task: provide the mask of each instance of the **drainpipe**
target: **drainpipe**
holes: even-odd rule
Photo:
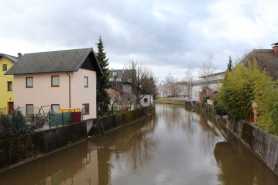
[[[69,103],[70,104],[68,105],[70,109],[71,107],[71,73],[70,72],[68,73],[67,74],[69,78],[69,102],[68,100]]]

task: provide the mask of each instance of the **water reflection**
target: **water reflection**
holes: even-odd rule
[[[90,142],[97,143],[98,147],[98,153],[100,165],[101,167],[99,175],[100,183],[98,184],[105,185],[111,184],[111,169],[113,172],[113,176],[115,173],[115,168],[119,169],[123,169],[125,171],[130,171],[137,170],[137,168],[141,167],[150,160],[151,160],[155,146],[155,143],[149,136],[155,128],[155,119],[151,120],[146,124],[139,123],[134,125],[135,126],[125,128],[124,130],[107,135],[105,137],[99,138]],[[117,161],[119,163],[113,163],[113,161]]]
[[[247,150],[236,143],[232,144],[225,142],[220,142],[216,144],[214,154],[219,167],[221,170],[218,176],[220,182],[224,185],[277,185],[277,177],[270,173],[270,171],[259,161],[255,158],[250,156],[251,154]]]
[[[0,184],[7,185],[108,185],[120,185],[129,184],[138,185],[147,184],[199,185],[261,185],[265,184],[270,185],[278,184],[277,178],[247,151],[242,148],[240,144],[228,144],[215,127],[203,117],[201,117],[194,113],[188,112],[182,107],[178,106],[162,105],[156,106],[156,116],[151,120],[143,121],[99,138],[93,139],[78,145],[68,150],[63,151],[46,158],[33,162],[0,175]]]
[[[91,150],[89,153],[90,147],[87,142],[78,145],[78,151],[77,148],[72,148],[68,150],[63,151],[59,153],[44,159],[39,160],[12,170],[7,173],[1,174],[0,179],[1,185],[21,185],[25,184],[32,185],[47,185],[70,184],[98,184],[97,180],[98,178],[97,154],[97,150]]]

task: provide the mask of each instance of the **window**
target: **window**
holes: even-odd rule
[[[33,104],[26,104],[26,115],[29,116],[34,114],[34,109]]]
[[[148,102],[148,98],[144,98],[144,103],[147,103]]]
[[[117,72],[112,72],[112,76],[115,77],[117,76]]]
[[[7,84],[7,89],[8,91],[12,91],[12,81],[8,81]]]
[[[55,113],[61,112],[60,111],[60,105],[58,104],[51,104],[51,111]]]
[[[7,64],[3,64],[2,69],[3,71],[7,71]]]
[[[33,77],[26,77],[26,88],[33,88]]]
[[[86,104],[82,104],[82,111],[83,115],[88,115],[89,113],[89,105],[87,102]]]
[[[59,75],[52,75],[51,78],[51,87],[59,87],[60,85]]]
[[[87,88],[88,88],[89,85],[89,81],[88,76],[84,76],[84,87]]]

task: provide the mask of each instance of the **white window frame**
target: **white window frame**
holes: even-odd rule
[[[27,76],[26,79],[26,88],[33,88],[33,76]]]
[[[58,75],[51,75],[51,87],[60,87],[60,76]],[[56,82],[55,80],[56,78]]]
[[[29,116],[34,114],[34,105],[32,104],[26,104],[25,108],[26,106],[26,116]],[[31,106],[32,108],[32,109],[30,112],[28,106]]]
[[[88,76],[84,76],[84,88],[88,88],[89,86],[89,77]]]

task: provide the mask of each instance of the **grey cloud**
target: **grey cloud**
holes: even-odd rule
[[[0,13],[0,22],[3,27],[0,31],[0,37],[23,39],[32,43],[40,44],[49,43],[67,48],[76,47],[85,47],[94,46],[99,34],[104,38],[111,64],[114,60],[127,60],[132,56],[138,56],[138,58],[146,60],[141,62],[149,63],[155,66],[164,65],[171,65],[180,68],[198,68],[204,62],[208,61],[208,56],[213,55],[217,69],[225,68],[227,55],[241,55],[246,49],[251,47],[248,42],[234,43],[227,39],[212,35],[213,38],[202,32],[211,26],[206,22],[211,18],[210,5],[217,2],[216,0],[209,1],[199,0],[192,1],[188,0],[183,1],[175,0],[171,1],[161,0],[148,1],[138,0],[131,1],[127,0],[118,1],[112,0],[87,0],[79,1],[67,0],[45,1],[28,1],[12,0],[4,4],[5,10]],[[256,17],[254,10],[250,12],[246,11],[246,16]],[[200,24],[200,30],[192,29],[191,24]],[[127,63],[127,61],[114,61],[118,63]]]

